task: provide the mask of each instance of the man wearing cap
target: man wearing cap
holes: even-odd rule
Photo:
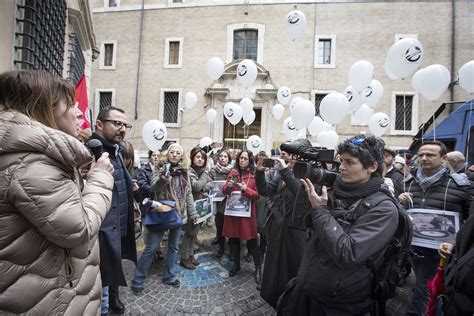
[[[403,184],[404,174],[399,169],[394,166],[395,157],[396,155],[394,151],[388,148],[384,148],[384,162],[386,170],[385,178],[386,177],[387,177],[391,179],[394,185],[395,191],[395,196],[398,196],[399,194],[404,192],[403,188]]]

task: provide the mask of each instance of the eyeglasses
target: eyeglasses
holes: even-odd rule
[[[118,129],[122,129],[120,128],[125,127],[127,131],[132,129],[132,125],[118,121],[114,120],[110,120],[104,119],[100,121],[106,122],[110,122]]]

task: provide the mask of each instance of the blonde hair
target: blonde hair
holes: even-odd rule
[[[182,168],[187,172],[189,168],[191,163],[189,158],[185,153],[183,147],[177,143],[174,143],[170,144],[166,152],[166,159],[167,159],[169,151],[174,147],[181,151],[182,156],[180,162]]]

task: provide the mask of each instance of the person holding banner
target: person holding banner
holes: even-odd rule
[[[418,159],[419,166],[413,169],[411,173],[404,179],[406,191],[398,196],[399,200],[407,209],[413,208],[450,211],[459,213],[462,223],[462,218],[467,219],[472,198],[474,192],[471,188],[471,183],[465,175],[457,174],[452,172],[445,166],[447,150],[446,146],[441,141],[425,141],[418,151]],[[415,254],[412,259],[412,264],[416,277],[416,283],[411,302],[407,308],[406,315],[424,315],[429,294],[426,284],[428,280],[433,279],[437,270],[439,259],[437,249],[433,249],[419,246],[413,246],[412,248]]]
[[[247,150],[242,150],[236,158],[234,169],[228,175],[227,180],[223,188],[223,192],[227,197],[224,220],[223,235],[229,239],[232,254],[234,258],[234,264],[229,273],[230,278],[234,276],[240,271],[240,240],[246,240],[249,252],[252,254],[255,265],[255,281],[257,285],[257,289],[260,289],[261,278],[262,274],[261,263],[261,257],[257,237],[256,202],[259,198],[259,194],[256,187],[255,176],[255,166],[254,157],[251,151]]]
[[[152,184],[156,201],[167,200],[172,200],[176,202],[176,210],[182,219],[183,223],[189,222],[194,223],[197,219],[197,214],[194,205],[189,177],[189,163],[182,147],[176,143],[172,143],[168,149],[166,160],[162,164],[156,165],[153,173]],[[147,236],[145,240],[145,248],[139,260],[135,271],[131,289],[134,294],[139,294],[145,289],[143,285],[150,267],[153,261],[156,251],[160,248],[160,243],[165,231],[160,231],[148,230]],[[177,278],[177,266],[176,262],[178,251],[179,240],[182,227],[169,230],[168,245],[168,249],[165,261],[165,265],[162,276],[163,283],[175,287],[180,287],[181,282]]]
[[[225,198],[216,202],[215,203],[216,210],[215,214],[216,234],[215,243],[213,240],[213,244],[218,244],[219,248],[214,255],[219,259],[224,255],[225,249],[225,237],[222,235],[224,219],[225,203]],[[220,150],[217,163],[210,172],[211,178],[215,181],[225,181],[228,175],[232,170],[232,164],[231,166],[232,157],[228,150]],[[219,187],[217,184],[215,188]],[[215,199],[216,197],[212,198]]]
[[[207,197],[208,193],[213,187],[213,182],[209,175],[209,173],[206,169],[207,161],[207,157],[206,152],[199,147],[192,148],[190,155],[191,157],[191,166],[189,170],[189,176],[194,202]],[[201,225],[189,221],[183,226],[184,234],[181,246],[181,256],[180,265],[187,269],[192,270],[196,268],[199,264],[199,263],[194,256],[194,244],[197,238]]]

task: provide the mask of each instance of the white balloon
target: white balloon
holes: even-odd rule
[[[209,109],[206,113],[206,115],[207,119],[210,124],[214,122],[217,116],[217,111],[214,109]]]
[[[296,97],[295,97],[291,100],[290,105],[290,110],[291,112],[296,104],[297,103],[304,99],[298,96]]]
[[[193,92],[187,92],[185,95],[185,106],[190,109],[194,107],[196,105],[197,101],[197,97],[195,93]]]
[[[437,100],[445,91],[448,87],[451,79],[449,71],[446,67],[441,65],[436,64],[423,68],[416,72],[412,79],[412,85],[416,91],[417,91],[421,94],[427,99],[431,101]]]
[[[255,111],[252,110],[249,115],[245,115],[244,113],[243,117],[244,123],[248,126],[250,126],[254,121],[256,117],[256,115]]]
[[[373,109],[367,105],[365,104],[363,104],[353,115],[354,123],[362,125],[366,125],[373,114]]]
[[[463,65],[458,71],[459,75],[459,83],[462,88],[467,92],[470,94],[474,93],[474,60],[471,60]]]
[[[274,118],[278,120],[281,119],[284,113],[284,109],[283,105],[279,104],[275,104],[272,108],[272,114],[274,117]]]
[[[332,125],[324,121],[323,120],[324,131],[335,131],[335,126]]]
[[[215,80],[219,79],[223,73],[224,71],[224,64],[222,60],[220,58],[216,57],[212,57],[207,61],[206,68],[207,73],[210,79]]]
[[[242,98],[240,102],[240,105],[242,109],[244,117],[250,115],[253,110],[253,101],[249,98]]]
[[[325,125],[323,124],[324,122],[319,116],[315,116],[307,127],[309,132],[311,136],[315,136],[319,134],[321,132],[325,130]]]
[[[422,44],[418,40],[411,38],[403,38],[392,45],[388,52],[385,63],[385,70],[390,79],[403,79],[412,75],[421,65],[424,52]]]
[[[290,88],[286,87],[287,86],[283,86],[279,88],[277,92],[277,98],[279,102],[283,105],[287,105],[291,98],[291,92]]]
[[[167,138],[167,130],[165,125],[161,121],[157,120],[148,120],[144,125],[142,129],[142,136],[145,143],[148,148],[153,151],[157,151],[161,149],[162,146],[165,142]]]
[[[363,90],[362,94],[363,98],[363,103],[364,103],[373,108],[378,103],[381,98],[383,94],[383,87],[381,83],[377,80],[373,79],[367,88]]]
[[[350,68],[348,73],[348,77],[349,83],[355,91],[359,92],[365,89],[369,85],[373,78],[373,72],[374,68],[372,64],[365,60],[361,60],[354,63]]]
[[[256,135],[251,135],[248,139],[246,143],[246,148],[252,152],[255,155],[261,151],[263,150],[263,146],[262,141],[260,137]]]
[[[224,109],[224,115],[229,121],[232,125],[235,125],[239,123],[243,116],[242,109],[239,104],[229,102],[225,104]]]
[[[310,124],[312,120],[315,115],[315,106],[311,101],[307,100],[302,100],[296,103],[291,113],[292,121],[296,129],[300,129],[305,128],[309,124]]]
[[[390,120],[387,114],[381,112],[377,112],[370,117],[369,124],[369,128],[373,135],[379,137],[381,136],[387,131],[390,124]]]
[[[204,147],[211,145],[213,142],[212,138],[208,137],[205,137],[201,138],[201,139],[199,143],[199,147],[203,148]]]
[[[349,102],[346,97],[346,96],[340,93],[333,92],[325,96],[322,100],[320,104],[320,114],[323,119],[327,122],[331,124],[337,124],[343,121],[348,113],[350,107]]]
[[[250,87],[255,81],[257,77],[257,67],[254,61],[249,59],[244,59],[246,60],[243,60],[239,63],[236,71],[237,77],[240,83],[245,87]]]
[[[290,39],[295,40],[301,36],[304,33],[306,25],[306,19],[304,13],[299,10],[294,10],[290,12],[289,12],[287,16],[284,21],[285,30],[290,38]]]
[[[337,133],[334,131],[321,131],[317,136],[317,142],[322,146],[327,148],[328,149],[335,149],[339,141],[339,137]]]
[[[349,113],[353,113],[359,109],[362,105],[362,99],[359,92],[355,91],[353,87],[352,86],[348,86],[344,92],[346,97],[349,102]]]
[[[393,80],[396,80],[398,78],[391,70],[389,65],[386,60],[386,62],[384,64],[384,68],[385,72],[389,78],[389,79]]]
[[[297,135],[298,135],[298,131],[295,127],[291,119],[291,117],[289,117],[285,119],[283,123],[283,132],[289,140],[296,139]]]

